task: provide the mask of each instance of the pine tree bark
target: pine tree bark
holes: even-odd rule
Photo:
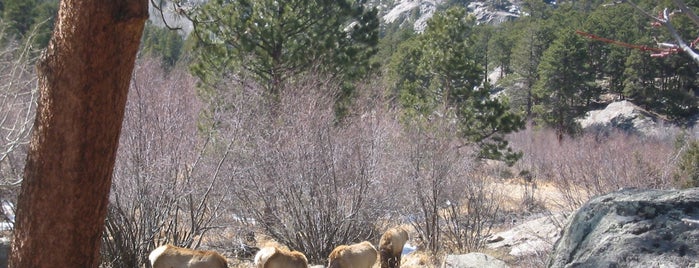
[[[18,201],[16,223],[9,267],[98,267],[100,240],[102,234],[115,158],[129,84],[145,21],[148,17],[148,0],[61,0],[56,24],[52,38],[44,55],[37,65],[39,95],[37,115],[29,149],[22,188]]]

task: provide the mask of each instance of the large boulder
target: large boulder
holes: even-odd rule
[[[557,241],[548,264],[549,267],[699,267],[699,188],[684,190],[624,190],[593,198],[576,212],[570,219],[563,231],[561,238]]]
[[[603,132],[615,129],[621,130],[628,133],[633,133],[651,137],[664,137],[672,127],[670,123],[663,120],[657,116],[626,100],[613,102],[608,105],[603,110],[593,110],[588,112],[584,118],[578,120],[582,128],[590,130],[592,129]]]

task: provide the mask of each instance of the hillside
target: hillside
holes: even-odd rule
[[[400,0],[389,4],[385,1],[379,4],[383,23],[390,24],[396,23],[405,27],[411,27],[417,32],[421,32],[425,29],[427,21],[432,17],[435,12],[449,8],[449,5],[442,0]],[[519,6],[519,1],[470,1],[466,6],[470,14],[474,15],[478,23],[492,24],[496,25],[506,21],[510,21],[518,18],[521,14],[521,9]],[[497,5],[493,4],[496,2],[500,4]]]
[[[375,0],[373,1],[368,1],[368,6],[378,8],[381,19],[383,24],[398,24],[407,27],[411,27],[417,32],[423,32],[427,22],[437,10],[443,10],[454,4],[448,4],[443,0]],[[469,1],[467,7],[471,13],[476,17],[479,23],[496,24],[516,19],[521,15],[520,1],[500,1],[492,0],[490,1]],[[192,24],[180,16],[177,16],[178,10],[189,10],[208,1],[203,0],[199,1],[189,1],[178,8],[170,2],[163,0],[163,15],[151,5],[150,12],[151,16],[150,20],[158,26],[166,26],[162,21],[167,21],[168,25],[175,27],[182,27],[185,33],[188,34],[192,31]],[[497,1],[498,5],[494,4]]]

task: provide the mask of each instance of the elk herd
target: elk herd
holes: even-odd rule
[[[404,246],[408,239],[408,234],[403,228],[398,227],[387,230],[382,236],[378,245],[378,250],[369,240],[350,245],[339,245],[330,254],[328,258],[328,268],[372,268],[379,258],[380,268],[399,268],[401,263],[401,254]],[[214,251],[195,250],[168,245],[164,245],[157,248],[150,253],[149,258],[152,268],[227,268],[226,258]],[[259,268],[305,268],[309,267],[307,259],[303,253],[274,246],[261,248],[254,257],[254,267]]]

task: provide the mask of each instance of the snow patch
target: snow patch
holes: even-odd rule
[[[406,255],[416,251],[417,249],[417,247],[410,244],[411,243],[406,243],[403,248],[402,251],[401,255]]]

